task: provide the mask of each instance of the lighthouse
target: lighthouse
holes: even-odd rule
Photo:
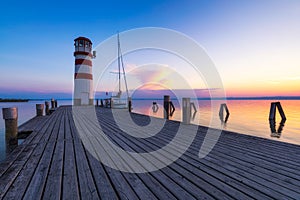
[[[93,105],[93,85],[92,64],[92,60],[93,56],[92,51],[92,43],[90,39],[83,37],[79,37],[74,40],[75,52],[74,50],[75,62],[74,85],[73,100],[74,98],[73,103],[75,106],[86,105]]]

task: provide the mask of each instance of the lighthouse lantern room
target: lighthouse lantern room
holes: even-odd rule
[[[93,86],[92,63],[92,57],[93,59],[92,50],[92,41],[87,38],[83,37],[79,37],[74,40],[75,51],[74,53],[75,59],[75,63],[74,84],[74,88],[73,97],[74,101],[73,104],[77,106],[84,105],[93,105]]]

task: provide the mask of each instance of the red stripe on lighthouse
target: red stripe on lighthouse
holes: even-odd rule
[[[83,64],[84,65],[92,66],[92,61],[91,60],[81,59],[76,59],[75,61],[75,65]]]
[[[93,80],[93,78],[92,74],[82,73],[75,73],[74,75],[74,79],[86,79]]]

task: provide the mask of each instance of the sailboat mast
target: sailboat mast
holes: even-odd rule
[[[118,38],[117,36],[118,42],[118,72],[119,86],[119,92],[121,92],[121,75],[120,70],[121,72],[120,68],[121,62],[120,58],[121,60],[120,56],[121,52],[120,51],[120,45],[119,36],[119,32],[118,34]]]

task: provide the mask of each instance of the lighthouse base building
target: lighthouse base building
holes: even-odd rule
[[[74,51],[75,60],[75,66],[74,81],[73,104],[74,105],[78,106],[83,105],[93,105],[93,100],[94,96],[93,89],[93,85],[92,64],[92,60],[93,56],[91,52],[92,52],[92,42],[87,38],[83,37],[79,37],[74,40],[75,52]]]

